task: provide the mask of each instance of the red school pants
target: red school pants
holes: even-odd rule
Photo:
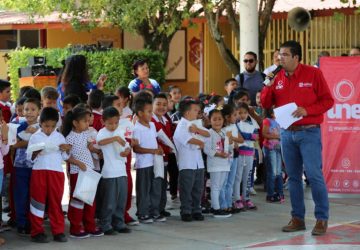
[[[70,234],[77,234],[81,233],[85,231],[89,233],[92,233],[96,231],[95,212],[96,211],[95,200],[92,206],[86,204],[80,200],[73,197],[73,193],[75,189],[78,177],[78,174],[70,174],[70,201],[68,211],[68,218],[70,222]]]
[[[130,207],[131,209],[132,195],[133,184],[131,172],[131,167],[132,153],[130,153],[127,157],[126,168],[127,178],[128,180],[127,199],[125,213],[124,217],[125,223],[129,223],[130,222],[132,218],[129,213]]]
[[[55,235],[62,233],[64,233],[64,217],[62,209],[61,202],[64,190],[64,181],[65,177],[63,172],[54,171],[48,170],[33,170],[30,183],[30,212],[31,232],[31,236],[35,236],[41,233],[44,233],[43,222],[44,215],[45,211],[45,205],[47,205],[51,228],[52,234]]]

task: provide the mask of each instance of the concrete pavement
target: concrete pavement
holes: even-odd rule
[[[249,211],[234,215],[230,218],[224,219],[215,219],[210,216],[206,218],[204,222],[193,222],[187,223],[180,221],[179,209],[168,210],[173,214],[167,222],[148,225],[133,226],[131,234],[112,236],[106,236],[81,240],[70,239],[67,243],[34,244],[27,238],[23,238],[16,235],[15,231],[3,233],[0,237],[4,237],[7,242],[1,249],[14,249],[39,250],[43,249],[62,250],[68,249],[85,250],[100,249],[104,250],[121,249],[145,249],[149,250],[174,249],[194,249],[198,250],[227,249],[243,249],[249,247],[255,249],[360,249],[360,223],[350,223],[359,220],[360,199],[331,199],[331,203],[329,227],[331,232],[328,237],[322,239],[311,236],[311,230],[315,223],[313,212],[314,207],[311,197],[310,187],[305,189],[307,214],[306,221],[307,231],[295,233],[282,233],[280,228],[289,222],[290,203],[287,192],[285,204],[271,204],[265,202],[265,193],[258,190],[258,194],[252,198],[258,207],[258,211]],[[68,234],[68,223],[66,219],[67,229]],[[134,207],[131,214],[135,213]],[[347,230],[352,231],[347,234]]]

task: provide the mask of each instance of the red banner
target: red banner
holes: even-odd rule
[[[320,63],[322,71],[334,98],[335,102],[334,106],[324,115],[324,122],[322,126],[323,160],[323,170],[329,193],[336,194],[360,194],[360,57],[322,57]]]

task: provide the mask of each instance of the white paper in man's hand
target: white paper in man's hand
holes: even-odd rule
[[[302,117],[297,118],[293,117],[292,113],[293,113],[297,110],[298,106],[293,102],[274,109],[275,118],[276,122],[281,126],[279,127],[286,129],[295,122],[302,119]]]

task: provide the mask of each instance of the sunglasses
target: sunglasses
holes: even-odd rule
[[[244,59],[243,62],[246,63],[254,63],[255,60],[253,59]]]

